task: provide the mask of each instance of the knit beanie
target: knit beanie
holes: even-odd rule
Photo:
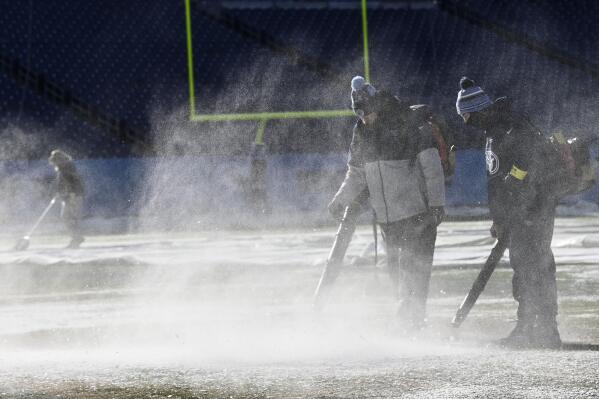
[[[493,102],[489,96],[485,93],[481,87],[475,85],[474,81],[466,77],[462,77],[460,81],[460,87],[461,89],[458,93],[456,104],[457,114],[462,115],[465,113],[470,113],[484,110],[493,104]]]
[[[361,76],[355,76],[351,82],[351,86],[352,90],[351,94],[352,104],[352,108],[355,114],[361,117],[370,113],[373,111],[371,101],[377,92],[378,91]]]
[[[58,166],[62,166],[72,162],[72,157],[63,151],[58,149],[56,149],[52,151],[48,160],[52,165]]]

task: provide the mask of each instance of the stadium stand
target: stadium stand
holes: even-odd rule
[[[34,159],[44,157],[50,147],[64,146],[79,158],[101,158],[138,156],[171,151],[175,154],[246,154],[256,129],[256,123],[194,123],[187,121],[188,91],[184,1],[149,1],[145,0],[88,2],[49,0],[34,0],[19,2],[3,2],[0,17],[0,59],[7,60],[0,69],[0,118],[3,130],[20,127],[38,138],[28,151],[1,156]],[[453,105],[459,77],[468,73],[494,95],[509,94],[532,111],[540,127],[547,131],[558,129],[589,130],[596,124],[591,112],[597,104],[597,54],[593,51],[599,32],[594,20],[599,5],[592,1],[533,1],[499,0],[494,2],[441,0],[437,1],[372,1],[368,9],[371,74],[373,82],[415,102],[430,102],[444,112],[451,123],[456,123]],[[348,83],[352,75],[363,73],[360,1],[209,1],[191,0],[195,82],[197,113],[247,112],[334,109],[349,108]],[[344,152],[349,139],[352,117],[326,120],[269,121],[266,136],[270,153]],[[52,101],[47,90],[14,77],[15,64],[84,104],[90,112],[74,113],[73,102]],[[179,145],[149,147],[166,137],[182,137]],[[465,133],[458,141],[462,149],[478,143]]]

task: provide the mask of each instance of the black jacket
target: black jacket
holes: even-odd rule
[[[84,187],[82,179],[78,173],[73,162],[69,162],[56,167],[57,174],[56,183],[56,191],[61,196],[66,196],[70,194],[74,194],[80,196],[84,196]]]
[[[488,183],[488,199],[491,216],[494,222],[504,224],[523,220],[536,210],[542,198],[550,194],[548,189],[549,167],[544,152],[546,148],[546,140],[539,130],[532,124],[526,114],[514,111],[508,99],[504,97],[496,100],[490,111],[488,119],[485,123],[486,144],[485,149],[485,154]]]

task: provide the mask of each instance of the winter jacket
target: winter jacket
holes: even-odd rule
[[[65,197],[70,194],[74,194],[78,196],[84,196],[84,187],[83,182],[75,167],[74,163],[69,162],[56,167],[57,174],[56,185],[56,190],[59,195]]]
[[[551,180],[550,168],[543,152],[546,148],[547,142],[543,135],[529,120],[525,114],[513,111],[507,98],[503,97],[495,101],[489,118],[485,123],[486,144],[485,154],[488,183],[488,199],[491,216],[494,222],[503,225],[524,220],[534,212],[540,203],[541,198],[550,194]]]
[[[378,92],[377,97],[377,119],[372,125],[366,125],[359,119],[355,125],[349,153],[348,168],[345,178],[334,199],[344,205],[348,205],[367,187],[369,191],[371,204],[375,211],[378,223],[390,223],[426,213],[430,207],[440,207],[445,205],[444,175],[439,155],[433,144],[432,132],[429,125],[422,120],[417,112],[413,112],[408,106],[386,92]]]

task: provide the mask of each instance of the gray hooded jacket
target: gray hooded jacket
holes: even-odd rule
[[[349,154],[348,169],[344,180],[334,199],[346,207],[367,187],[369,191],[371,204],[375,211],[378,223],[391,223],[427,213],[431,207],[440,207],[445,205],[445,190],[443,169],[437,149],[434,147],[432,131],[429,124],[419,119],[416,114],[405,107],[394,97],[381,92],[383,106],[379,109],[376,121],[372,124],[366,125],[359,119],[355,126]]]

